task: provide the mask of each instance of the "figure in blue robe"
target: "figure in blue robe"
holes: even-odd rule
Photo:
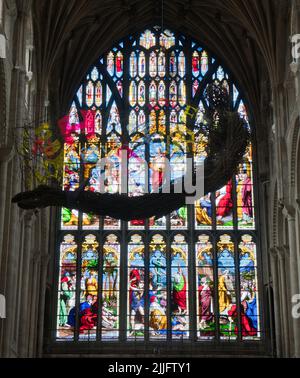
[[[247,309],[245,313],[246,315],[251,321],[253,328],[258,329],[258,325],[257,310],[257,303],[256,296],[251,302],[247,302]]]
[[[76,320],[76,307],[73,307],[70,311],[68,316],[68,320],[67,324],[72,327],[75,327]],[[79,312],[80,316],[86,309],[91,308],[92,304],[92,299],[87,299],[86,301],[80,304],[79,308]]]
[[[166,282],[166,260],[165,258],[159,250],[156,250],[152,256],[150,260],[151,271],[153,275],[152,280],[153,283],[155,287],[160,286],[165,286]]]
[[[210,200],[206,197],[205,197],[200,200],[200,205],[202,209],[206,209],[207,214],[211,219],[212,215],[212,205]]]

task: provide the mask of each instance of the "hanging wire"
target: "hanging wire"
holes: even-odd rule
[[[161,11],[162,9],[161,18],[161,31],[163,35],[164,31],[164,0],[162,0],[161,5]]]

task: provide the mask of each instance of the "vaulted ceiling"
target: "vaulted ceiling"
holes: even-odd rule
[[[260,108],[262,102],[261,93],[261,82],[267,82],[270,87],[281,84],[284,76],[283,69],[287,54],[288,43],[288,19],[290,0],[164,0],[164,24],[170,28],[188,34],[205,45],[224,62],[243,89],[247,100],[253,109]],[[142,30],[147,26],[161,24],[162,0],[33,0],[34,31],[39,85],[46,86],[49,80],[52,105],[56,107],[58,115],[63,114],[67,109],[78,84],[91,64],[115,42],[135,31]]]

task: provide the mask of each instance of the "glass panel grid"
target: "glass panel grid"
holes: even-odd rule
[[[194,206],[183,207],[160,219],[136,220],[123,222],[110,218],[81,213],[75,210],[62,209],[60,220],[61,240],[59,250],[59,267],[56,336],[56,341],[75,341],[77,336],[80,341],[117,341],[121,338],[132,342],[194,340],[199,342],[249,340],[261,340],[262,331],[258,285],[258,263],[257,258],[252,146],[250,144],[235,176],[222,188],[199,199]],[[129,50],[125,50],[123,44],[111,50],[92,67],[76,94],[64,126],[64,166],[63,189],[73,191],[86,181],[85,190],[98,192],[102,189],[109,193],[121,193],[120,155],[126,149],[128,158],[128,195],[138,196],[158,188],[164,182],[166,165],[169,159],[173,180],[184,175],[187,154],[192,152],[196,163],[206,159],[207,139],[199,131],[204,119],[207,102],[200,90],[202,80],[208,75],[228,89],[232,100],[232,108],[237,109],[243,118],[248,121],[247,110],[228,74],[209,53],[195,43],[188,45],[171,32],[161,33],[150,29],[141,34]],[[193,145],[190,150],[186,124],[189,117],[194,119]],[[190,108],[189,98],[200,98],[198,108]],[[103,167],[99,164],[102,157],[108,159]],[[121,257],[124,250],[127,259]],[[120,327],[126,323],[125,331]],[[128,106],[122,107],[124,100]],[[82,240],[78,245],[75,239]]]

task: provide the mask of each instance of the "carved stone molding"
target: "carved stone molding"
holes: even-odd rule
[[[290,255],[290,249],[288,245],[284,245],[283,247],[285,252],[285,255],[289,257]]]
[[[35,211],[33,210],[27,210],[19,209],[19,223],[24,222],[28,224],[30,224],[33,220],[33,216],[35,215]]]
[[[298,199],[296,199],[296,208],[298,212],[299,214],[300,212],[300,200]]]
[[[271,258],[274,260],[276,260],[278,257],[278,252],[276,247],[271,247],[269,250]]]
[[[300,62],[297,62],[295,61],[290,64],[290,69],[294,76],[298,76],[297,75],[300,71]]]
[[[283,215],[289,220],[287,221],[293,221],[295,220],[295,216],[296,212],[294,207],[290,205],[287,205],[285,204],[282,210]]]
[[[29,210],[31,211],[26,211],[24,215],[24,216],[23,220],[24,218],[25,227],[32,227],[32,222],[35,214],[34,211]]]
[[[292,139],[291,157],[290,172],[290,183],[292,188],[294,189],[296,185],[296,179],[297,159],[297,149],[298,145],[299,127],[299,119],[297,119],[297,121],[294,127],[294,129]]]
[[[0,147],[0,162],[8,162],[13,158],[15,154],[15,150],[13,145],[9,147]]]
[[[288,258],[289,252],[289,247],[285,245],[283,246],[275,246],[276,251],[280,261],[284,260],[287,256]]]

